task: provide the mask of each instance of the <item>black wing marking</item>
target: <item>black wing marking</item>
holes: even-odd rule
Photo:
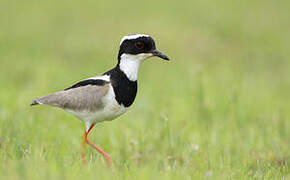
[[[109,82],[104,80],[98,79],[88,79],[77,83],[70,87],[65,89],[65,91],[67,90],[76,88],[89,85],[104,86],[106,84],[111,83]]]

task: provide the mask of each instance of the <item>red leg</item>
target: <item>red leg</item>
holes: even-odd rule
[[[84,136],[84,140],[83,144],[85,142],[91,146],[103,155],[103,156],[107,161],[108,163],[112,163],[112,159],[111,158],[108,154],[98,147],[90,142],[87,138],[87,136],[92,128],[93,128],[95,124],[92,124],[88,130],[86,132],[85,130]]]

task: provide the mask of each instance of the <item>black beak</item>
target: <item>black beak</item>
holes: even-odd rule
[[[168,61],[169,61],[169,57],[165,55],[156,49],[152,51],[153,56],[156,56]]]

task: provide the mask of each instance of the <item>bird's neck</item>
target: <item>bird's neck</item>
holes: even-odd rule
[[[129,71],[123,66],[120,59],[119,62],[116,67],[105,73],[104,74],[104,75],[108,75],[110,77],[110,81],[113,88],[115,94],[115,98],[117,102],[125,107],[127,107],[131,106],[134,101],[135,98],[137,93],[137,72],[138,70],[139,65],[137,65],[138,67],[131,67],[134,66],[130,64],[132,63],[126,63],[130,65],[124,66],[127,67],[132,66],[130,67],[135,68],[137,69],[133,74],[132,71]],[[132,77],[132,75],[135,75],[136,77]],[[129,62],[131,62],[130,59]],[[121,69],[122,66],[122,71]]]
[[[127,77],[130,81],[135,81],[137,80],[139,67],[141,63],[144,59],[144,57],[140,55],[134,55],[126,54],[122,54],[122,55],[119,60],[118,65],[120,69]]]

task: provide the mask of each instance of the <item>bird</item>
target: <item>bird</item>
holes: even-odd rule
[[[88,140],[88,134],[95,125],[97,123],[105,121],[110,121],[115,119],[126,112],[133,103],[137,93],[137,80],[139,65],[145,60],[151,57],[158,57],[164,60],[169,60],[169,57],[156,49],[155,41],[151,36],[144,34],[130,34],[124,36],[121,40],[119,48],[117,65],[110,70],[100,75],[83,80],[65,89],[48,95],[39,97],[32,100],[31,106],[40,105],[47,105],[57,107],[63,109],[74,116],[79,119],[84,123],[85,129],[82,139],[82,149],[85,149],[86,143],[102,154],[106,161],[110,164],[112,160],[109,154],[108,154]],[[85,164],[86,162],[84,152],[82,158]]]

